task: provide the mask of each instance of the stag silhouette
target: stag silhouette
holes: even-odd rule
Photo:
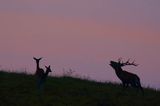
[[[143,93],[143,89],[140,82],[140,78],[135,74],[128,72],[122,69],[123,66],[130,65],[136,66],[139,64],[135,64],[134,61],[131,63],[129,62],[129,58],[125,63],[120,60],[122,59],[118,59],[118,62],[112,61],[110,61],[110,66],[114,69],[117,76],[122,82],[123,86],[123,88],[126,88],[130,85],[135,88],[137,88],[141,90]]]

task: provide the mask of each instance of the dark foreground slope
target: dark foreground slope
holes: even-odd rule
[[[48,78],[45,87],[43,91],[38,91],[36,87],[36,82],[34,76],[22,74],[8,73],[4,72],[0,72],[0,106],[160,106],[160,92],[149,89],[145,89],[145,93],[144,96],[139,92],[138,92],[134,89],[128,89],[125,91],[122,90],[122,87],[116,84],[106,83],[99,83],[91,81],[84,80],[73,78],[66,77],[56,78],[52,77]]]

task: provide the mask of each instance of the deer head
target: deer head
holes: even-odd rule
[[[33,57],[34,61],[35,59],[37,63],[38,62],[43,58],[41,57],[42,58],[37,58]]]
[[[50,66],[51,65],[47,66],[49,67],[45,66],[46,68],[46,72],[52,72]]]

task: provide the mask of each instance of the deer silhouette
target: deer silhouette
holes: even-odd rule
[[[45,66],[46,70],[46,72],[42,74],[42,75],[39,79],[38,83],[38,87],[39,89],[43,89],[44,84],[49,73],[49,72],[53,72],[51,70],[50,64],[47,68],[47,66]]]
[[[130,85],[135,88],[137,88],[141,90],[143,94],[143,89],[140,82],[140,78],[135,74],[128,72],[122,69],[123,66],[130,65],[136,66],[139,64],[135,64],[134,61],[131,63],[128,61],[131,59],[127,59],[129,60],[125,62],[125,63],[120,60],[122,59],[118,59],[118,62],[112,61],[110,61],[110,66],[114,69],[117,76],[122,82],[123,86],[123,88],[126,88]]]
[[[52,71],[50,65],[48,67],[46,66],[45,65],[46,71],[41,78],[41,79],[45,81],[50,71],[51,73]]]
[[[39,63],[42,58],[37,58],[33,57],[33,58],[36,62],[36,66],[37,64],[35,75],[38,77],[42,77],[44,73],[44,71],[41,67],[40,69]]]

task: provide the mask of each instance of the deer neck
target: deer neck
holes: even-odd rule
[[[37,70],[40,69],[39,64],[39,62],[35,62],[37,63]]]
[[[116,69],[115,67],[115,72],[118,77],[122,72],[123,71],[121,67],[117,67]]]
[[[48,76],[49,72],[50,71],[46,71],[44,75],[46,78]]]

